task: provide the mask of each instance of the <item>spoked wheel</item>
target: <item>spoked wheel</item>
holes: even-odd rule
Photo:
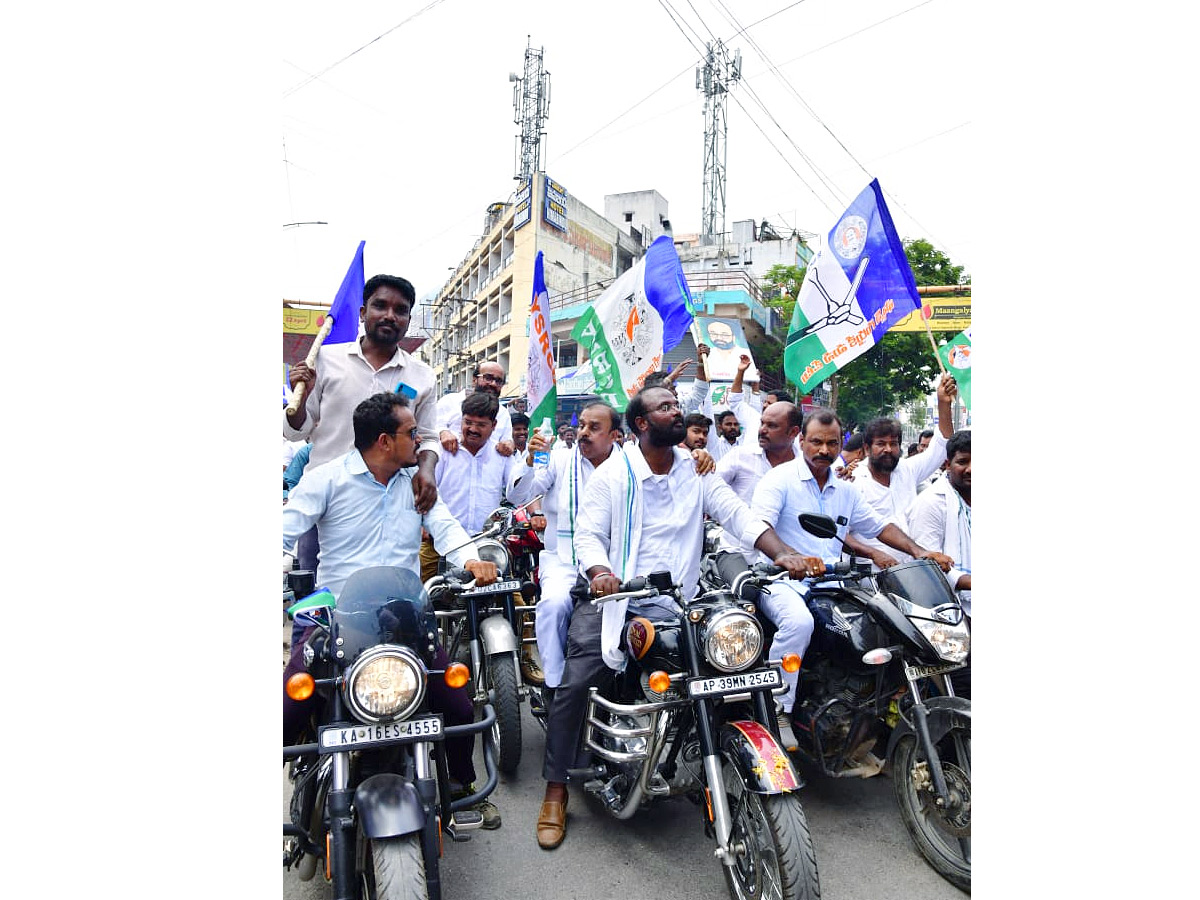
[[[515,773],[519,765],[521,753],[521,726],[516,668],[511,653],[498,653],[487,657],[487,676],[495,696],[494,705],[496,719],[493,729],[493,737],[498,750],[497,768],[508,776]]]
[[[366,844],[366,857],[362,873],[362,897],[366,900],[429,900],[423,859],[418,833],[403,836],[379,839],[367,839]]]
[[[726,791],[732,818],[732,845],[739,856],[734,866],[723,866],[728,889],[734,900],[819,900],[820,890],[815,853],[799,795],[794,792],[776,795],[758,795],[747,790],[732,761],[727,756],[722,763]]]
[[[940,806],[927,763],[915,736],[909,735],[899,741],[893,752],[892,765],[894,788],[903,821],[921,854],[939,874],[964,891],[971,891],[971,840],[970,835],[971,793],[970,720],[962,716],[956,716],[952,725],[935,745],[950,796],[950,804]]]

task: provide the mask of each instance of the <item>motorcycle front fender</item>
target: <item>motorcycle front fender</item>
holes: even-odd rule
[[[956,717],[964,716],[969,720],[971,716],[971,703],[969,699],[955,696],[937,696],[925,701],[928,725],[932,742],[936,744],[948,732]],[[912,725],[902,718],[893,729],[889,739],[886,757],[891,758],[893,751],[901,739],[914,733]]]
[[[720,735],[721,746],[732,760],[748,790],[758,794],[780,794],[801,788],[804,784],[788,756],[769,729],[755,720],[740,720],[722,724]]]
[[[366,837],[373,838],[384,838],[409,834],[421,830],[425,824],[426,814],[415,785],[396,773],[381,773],[370,776],[359,785],[354,795],[354,806]]]
[[[490,656],[497,653],[514,652],[518,649],[517,638],[511,626],[505,617],[501,615],[492,615],[482,619],[479,625],[480,636],[483,644],[485,654]]]

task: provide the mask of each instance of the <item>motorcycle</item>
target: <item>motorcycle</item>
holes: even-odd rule
[[[445,725],[441,714],[429,710],[427,691],[431,678],[443,678],[452,688],[464,685],[468,676],[465,665],[434,668],[436,624],[429,595],[416,574],[404,569],[384,566],[363,569],[350,576],[336,602],[328,591],[318,591],[288,608],[295,623],[317,626],[303,647],[307,671],[291,676],[285,688],[294,700],[323,697],[298,744],[282,748],[293,790],[288,821],[284,825],[284,868],[298,867],[299,879],[309,881],[322,861],[336,900],[397,900],[401,898],[441,899],[441,831],[456,841],[470,840],[467,832],[482,826],[482,814],[471,807],[491,793],[498,781],[491,730],[496,714],[485,704],[482,719],[464,725]],[[482,733],[486,781],[474,794],[451,800],[445,739]],[[465,591],[474,585],[467,573],[455,573],[455,590]]]
[[[752,603],[741,602],[725,589],[705,591],[687,603],[666,571],[625,582],[618,593],[591,600],[595,603],[659,596],[669,598],[678,615],[652,620],[634,616],[626,625],[627,666],[608,689],[590,688],[583,742],[600,763],[569,773],[617,819],[630,819],[643,804],[668,796],[686,796],[699,806],[706,835],[714,838],[730,895],[737,900],[815,900],[820,894],[816,858],[798,789],[804,785],[777,739],[771,695],[785,689],[778,661],[763,660],[763,632]]]
[[[444,646],[451,658],[468,660],[473,679],[473,698],[479,708],[491,700],[495,709],[494,739],[498,750],[498,768],[506,775],[514,774],[519,765],[522,747],[520,705],[531,693],[524,681],[520,663],[523,643],[537,641],[532,635],[524,637],[526,620],[534,614],[535,582],[524,549],[534,534],[525,508],[501,507],[488,516],[486,529],[472,539],[482,559],[496,564],[500,579],[492,585],[466,593],[441,591],[442,582],[435,580],[429,583]]]
[[[971,881],[970,829],[970,700],[956,695],[948,674],[966,667],[970,644],[969,630],[959,601],[936,563],[921,558],[874,573],[867,561],[841,561],[812,582],[807,602],[814,619],[814,632],[801,666],[791,724],[800,758],[830,777],[873,777],[886,765],[872,752],[883,746],[901,816],[918,851],[941,876],[967,892]],[[736,596],[752,598],[772,579],[741,561],[740,571],[732,575],[726,566],[707,566],[701,577],[705,584],[727,584]],[[826,515],[801,514],[803,530],[822,538],[836,537],[836,524]]]

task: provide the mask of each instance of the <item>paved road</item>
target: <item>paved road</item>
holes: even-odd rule
[[[446,900],[494,900],[497,896],[537,900],[624,900],[640,897],[669,900],[724,900],[728,895],[719,863],[712,856],[713,843],[704,836],[697,808],[683,798],[657,803],[625,823],[612,819],[575,787],[571,792],[566,841],[552,852],[536,846],[535,824],[544,788],[541,778],[542,731],[524,705],[522,761],[515,777],[502,777],[492,799],[502,811],[502,827],[494,831],[475,830],[467,843],[447,842],[441,866]],[[801,772],[807,783],[802,794],[814,841],[824,900],[962,900],[966,896],[931,870],[912,845],[892,798],[892,783],[883,775],[869,780],[828,778]],[[302,884],[292,872],[283,872],[283,896],[292,900],[328,900],[332,893],[319,877]],[[285,820],[290,789],[284,777],[282,811]]]

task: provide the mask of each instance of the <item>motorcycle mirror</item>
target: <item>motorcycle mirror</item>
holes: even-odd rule
[[[837,527],[833,519],[826,515],[810,513],[802,513],[797,517],[803,530],[817,537],[825,539],[837,537]]]

